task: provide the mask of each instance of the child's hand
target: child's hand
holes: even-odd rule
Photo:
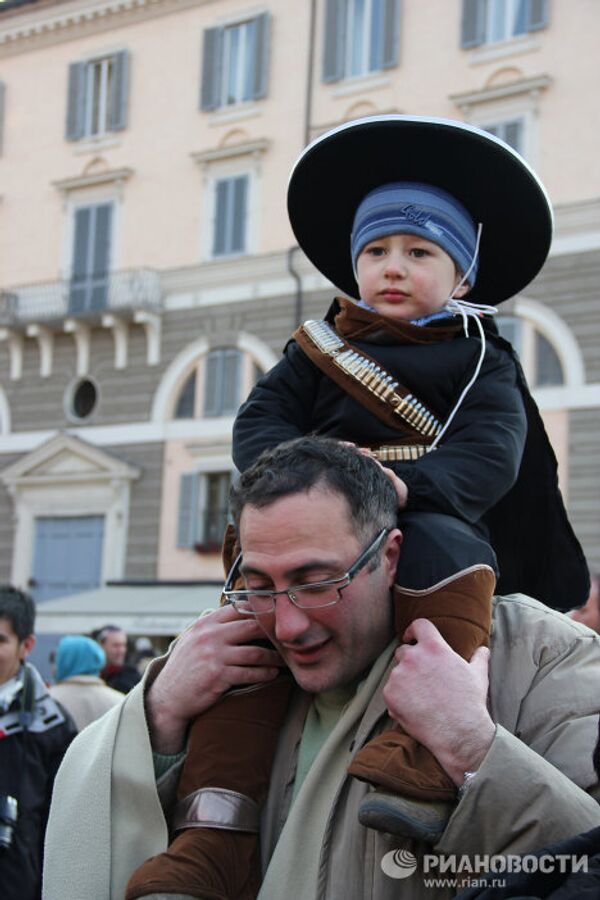
[[[398,497],[399,506],[400,510],[406,508],[408,497],[408,488],[404,481],[391,470],[383,465],[373,454],[369,448],[361,447],[363,448],[358,448],[360,452],[372,458],[377,463],[388,478],[390,479]]]

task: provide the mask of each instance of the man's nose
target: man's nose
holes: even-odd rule
[[[283,642],[293,641],[304,634],[310,626],[310,619],[306,611],[299,608],[290,600],[287,594],[280,594],[275,599],[275,609],[274,613],[275,629],[275,636],[278,641]]]

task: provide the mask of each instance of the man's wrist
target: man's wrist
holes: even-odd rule
[[[174,755],[184,750],[187,732],[188,722],[174,716],[168,706],[157,699],[153,684],[145,696],[145,707],[151,745],[154,752],[166,756]]]
[[[475,735],[471,734],[461,742],[461,746],[454,753],[440,754],[438,760],[455,784],[459,791],[465,780],[465,773],[473,773],[478,771],[490,748],[494,738],[496,729],[493,720],[489,719],[478,728]]]

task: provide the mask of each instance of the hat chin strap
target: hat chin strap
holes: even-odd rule
[[[478,329],[481,342],[481,348],[478,361],[473,375],[463,390],[457,402],[448,417],[443,427],[427,450],[429,452],[435,449],[451,423],[469,391],[478,377],[486,353],[486,340],[484,331],[480,320],[483,315],[496,315],[498,311],[497,307],[491,305],[474,303],[454,297],[454,293],[464,285],[477,260],[483,225],[478,223],[475,251],[470,265],[443,308],[453,315],[461,315],[465,336],[468,337],[468,317],[473,318]]]

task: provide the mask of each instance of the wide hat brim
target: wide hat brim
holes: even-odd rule
[[[498,303],[522,291],[541,270],[550,249],[553,225],[552,207],[543,185],[521,156],[501,140],[479,129],[453,120],[387,115],[351,121],[321,136],[306,148],[293,168],[288,189],[288,211],[292,229],[302,250],[321,273],[350,297],[360,296],[352,268],[350,244],[351,229],[357,206],[368,192],[379,185],[394,181],[420,181],[443,188],[464,204],[476,223],[483,223],[477,280],[467,299],[490,304]]]

